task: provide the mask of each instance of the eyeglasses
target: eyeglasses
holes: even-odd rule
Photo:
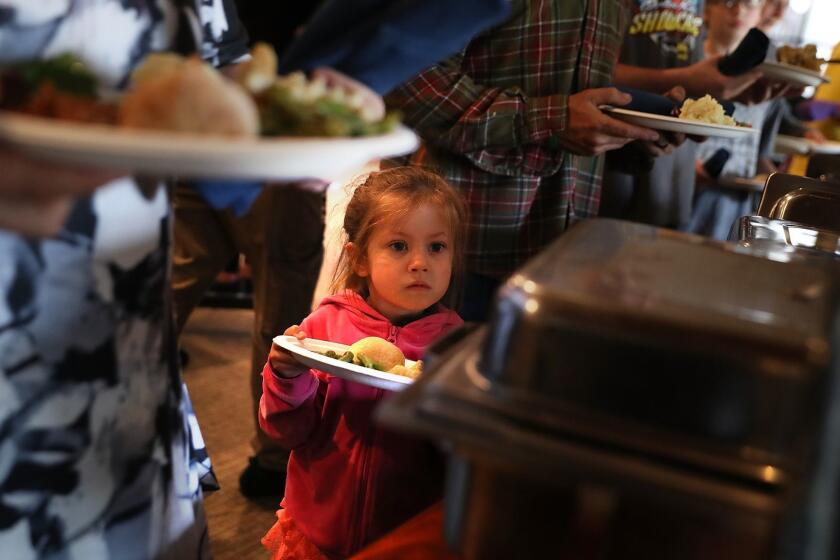
[[[760,7],[764,4],[764,0],[714,0],[714,3],[718,4],[730,9],[737,5],[743,6],[747,8],[756,8]]]

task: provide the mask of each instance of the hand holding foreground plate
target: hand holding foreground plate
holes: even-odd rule
[[[280,377],[289,379],[297,377],[310,369],[293,358],[290,352],[279,347],[276,343],[272,343],[272,345],[269,356],[269,364],[274,373]],[[283,334],[287,336],[295,336],[298,340],[303,341],[307,335],[298,325],[291,325]]]
[[[0,228],[31,236],[48,236],[57,233],[65,221],[76,198],[90,194],[97,188],[124,174],[118,172],[67,164],[52,163],[32,158],[0,144],[0,167],[3,171],[3,178],[0,182]]]

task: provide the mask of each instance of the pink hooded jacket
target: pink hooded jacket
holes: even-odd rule
[[[428,444],[404,435],[391,433],[376,425],[372,419],[373,410],[387,391],[344,380],[314,369],[293,379],[279,378],[267,363],[263,372],[263,394],[260,404],[260,425],[267,434],[291,450],[283,506],[303,533],[326,554],[345,558],[431,504],[441,495],[442,467],[437,452]],[[348,291],[323,300],[317,309],[301,323],[308,337],[348,344],[368,336],[384,337],[400,348],[408,359],[419,359],[429,344],[463,322],[456,313],[441,306],[434,312],[402,327],[395,326],[357,294]]]

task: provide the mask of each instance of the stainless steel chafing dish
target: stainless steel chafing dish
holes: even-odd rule
[[[800,223],[781,220],[774,220],[759,216],[745,216],[739,220],[737,236],[741,246],[754,253],[763,251],[766,257],[784,261],[799,260],[810,258],[833,258],[840,257],[840,235],[836,232],[807,226]]]
[[[789,221],[824,230],[840,232],[840,184],[796,176],[776,173],[770,176],[767,181],[759,204],[758,215],[771,219]]]
[[[755,254],[761,253],[768,258],[785,261],[819,258],[837,258],[840,254],[840,184],[784,174],[772,174],[766,183],[759,207],[757,216],[745,216],[739,220],[729,237]]]
[[[593,220],[576,226],[511,278],[497,296],[493,318],[485,327],[451,336],[431,351],[423,379],[382,406],[381,417],[388,425],[437,438],[450,452],[445,521],[447,539],[468,558],[703,559],[831,558],[840,454],[838,369],[834,364],[839,273],[837,262],[829,259],[782,263],[748,254],[750,249],[640,225],[608,220]]]

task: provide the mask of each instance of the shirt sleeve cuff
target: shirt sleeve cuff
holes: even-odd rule
[[[292,408],[296,408],[312,397],[316,392],[318,385],[318,380],[310,370],[294,378],[284,378],[277,375],[271,367],[269,363],[266,363],[263,373],[265,392]]]
[[[527,100],[526,122],[527,126],[527,138],[530,143],[546,143],[558,132],[565,130],[567,122],[567,95],[552,95],[541,97],[535,97]]]

